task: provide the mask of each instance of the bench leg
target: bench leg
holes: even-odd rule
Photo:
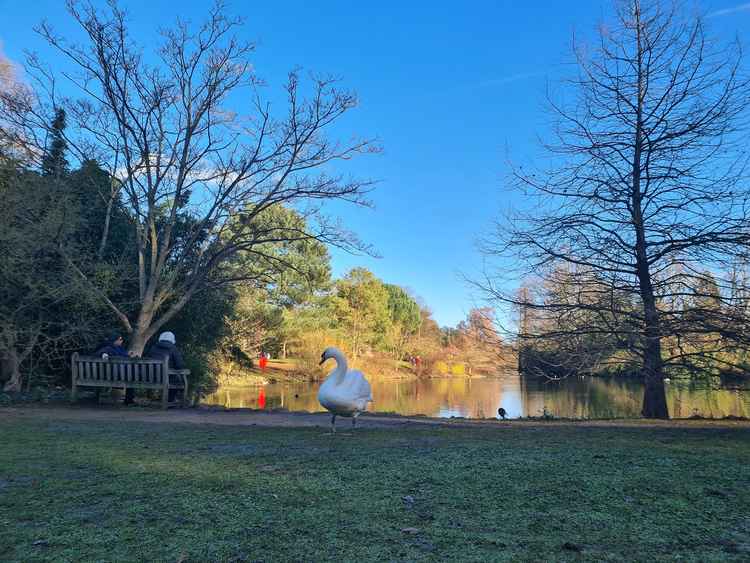
[[[183,398],[183,407],[187,407],[188,405],[188,386],[187,377],[183,376],[184,387]]]
[[[162,409],[166,410],[167,408],[168,410],[168,400],[169,394],[168,387],[164,387],[162,393]]]
[[[77,387],[76,382],[78,373],[77,368],[78,353],[76,351],[71,357],[71,402],[75,403],[77,399]]]

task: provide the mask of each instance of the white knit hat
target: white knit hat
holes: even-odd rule
[[[177,342],[176,341],[174,333],[168,331],[160,334],[159,339],[159,341],[164,341],[172,343],[173,345]]]

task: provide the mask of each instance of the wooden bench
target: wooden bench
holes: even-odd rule
[[[187,377],[191,371],[170,369],[167,360],[140,358],[110,357],[106,359],[100,357],[84,356],[74,353],[71,360],[72,381],[71,398],[74,402],[77,398],[77,390],[81,387],[136,389],[151,389],[162,390],[162,406],[165,410],[169,406],[168,397],[170,389],[177,389],[182,391],[183,404],[187,403],[188,384]]]

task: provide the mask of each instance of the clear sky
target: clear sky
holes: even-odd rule
[[[288,70],[296,66],[342,76],[345,85],[357,91],[362,105],[348,118],[342,131],[381,138],[385,153],[355,161],[345,170],[381,181],[373,195],[374,211],[337,207],[346,226],[374,245],[383,258],[376,259],[333,252],[334,273],[339,276],[354,266],[365,266],[385,281],[408,287],[425,301],[441,325],[456,325],[476,302],[461,277],[479,274],[483,263],[474,243],[511,197],[503,189],[507,158],[530,160],[539,151],[535,136],[545,133],[544,88],[569,73],[571,34],[586,38],[611,9],[611,0],[542,1],[528,2],[513,0],[450,2],[387,0],[372,2],[294,0],[271,2],[228,0],[229,11],[247,19],[241,34],[259,44],[253,59],[258,75],[269,83],[269,93],[277,92]],[[0,0],[0,41],[7,56],[21,62],[25,48],[49,54],[31,29],[44,16],[63,34],[71,28],[61,0]],[[169,25],[177,15],[199,22],[209,3],[196,0],[120,0],[130,15],[136,39],[149,41],[158,25]],[[736,34],[746,45],[750,28],[750,4],[731,0],[703,0],[695,5],[709,17],[713,34],[730,39]]]

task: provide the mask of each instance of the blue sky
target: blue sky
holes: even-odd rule
[[[347,226],[376,247],[382,259],[333,253],[334,274],[339,275],[356,266],[365,266],[386,281],[408,287],[425,301],[441,325],[455,325],[476,302],[461,275],[475,276],[482,270],[482,259],[474,244],[502,208],[514,202],[503,188],[508,159],[528,160],[539,154],[537,135],[547,132],[543,102],[546,85],[569,73],[571,34],[586,38],[611,9],[610,0],[545,1],[401,2],[302,1],[272,2],[245,2],[228,0],[229,11],[247,19],[241,34],[259,44],[253,59],[258,75],[267,80],[272,100],[288,70],[296,66],[342,76],[345,85],[357,91],[362,104],[345,122],[341,132],[378,137],[384,146],[384,154],[362,158],[346,166],[346,172],[381,180],[373,196],[375,210],[335,207]],[[30,29],[44,16],[63,33],[71,28],[62,1],[0,0],[0,41],[7,56],[20,62],[24,48],[49,53]],[[177,14],[199,22],[207,4],[202,1],[120,0],[131,16],[135,38],[148,42],[153,39],[156,26],[170,24]],[[706,0],[696,4],[702,12],[714,15],[708,19],[713,33],[728,40],[737,35],[745,44],[750,30],[750,2]]]

